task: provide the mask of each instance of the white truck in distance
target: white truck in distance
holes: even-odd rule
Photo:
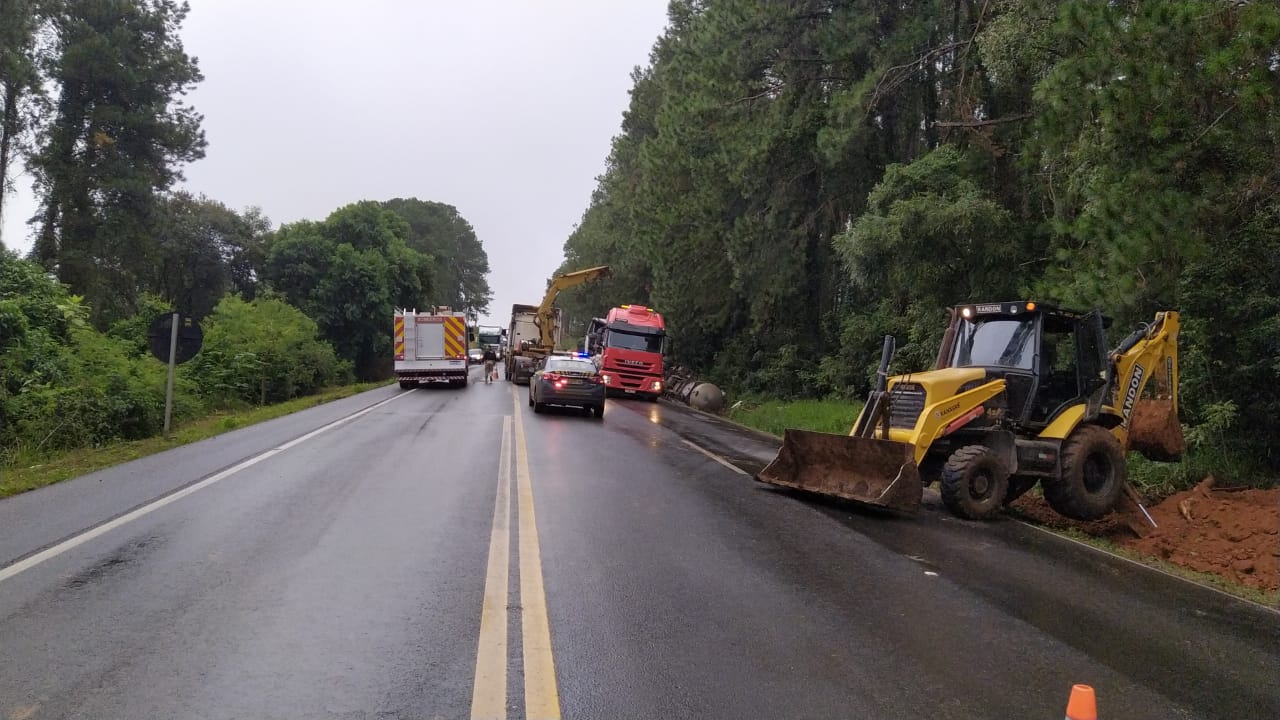
[[[468,382],[468,362],[467,358],[468,338],[466,313],[452,311],[448,308],[437,308],[434,312],[418,312],[414,310],[396,310],[394,317],[394,369],[401,388],[408,389],[421,384],[446,384],[465,387]]]
[[[503,345],[506,329],[496,326],[477,326],[477,341],[481,349],[492,349],[498,356],[500,360],[503,356]]]

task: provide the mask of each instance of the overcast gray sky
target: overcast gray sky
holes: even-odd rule
[[[585,209],[628,101],[631,68],[647,63],[648,52],[665,25],[666,0],[362,0],[195,0],[181,35],[188,52],[198,57],[205,79],[189,98],[205,119],[207,157],[186,167],[186,187],[238,209],[257,204],[277,224],[302,219],[321,219],[341,205],[363,199],[413,197],[453,204],[473,225],[489,256],[494,297],[488,321],[505,324],[512,303],[538,303],[547,278],[562,260],[562,244]],[[31,246],[25,221],[35,212],[27,177],[5,205],[4,244],[24,252]]]

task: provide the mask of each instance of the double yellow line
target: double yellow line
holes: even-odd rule
[[[525,718],[541,720],[558,720],[561,716],[551,643],[533,497],[519,396],[513,395],[514,412],[512,417],[504,417],[498,482],[483,601],[471,716],[473,720],[504,720],[507,716],[507,678],[509,663],[508,635],[511,509],[511,454],[514,428],[515,464],[518,510],[518,544],[525,707]]]

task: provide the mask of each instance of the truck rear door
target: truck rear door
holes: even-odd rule
[[[416,325],[416,358],[420,360],[424,359],[443,358],[445,354],[444,349],[445,344],[444,337],[445,328],[440,318],[418,318]]]

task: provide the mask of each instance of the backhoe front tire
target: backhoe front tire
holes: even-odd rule
[[[988,519],[1000,511],[1008,488],[1009,472],[994,451],[982,445],[971,445],[960,448],[953,453],[942,470],[940,481],[940,493],[945,506],[954,514],[960,517],[975,520]]]
[[[1110,431],[1098,425],[1081,425],[1063,442],[1060,455],[1061,476],[1042,480],[1046,502],[1057,512],[1069,518],[1085,521],[1101,518],[1113,510],[1123,492],[1127,474],[1125,457],[1119,442]]]

